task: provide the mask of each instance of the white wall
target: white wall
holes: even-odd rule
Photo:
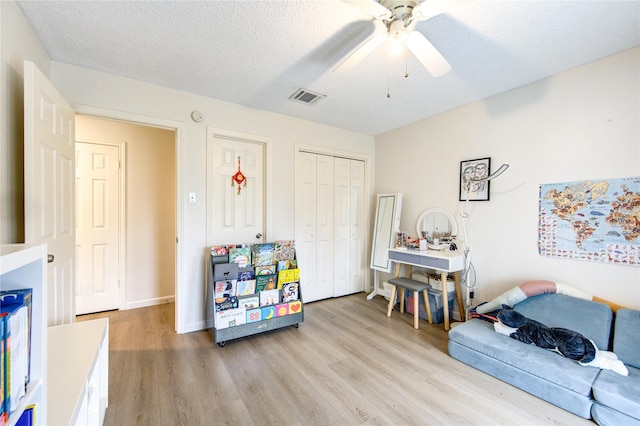
[[[23,61],[27,59],[35,63],[46,76],[50,76],[50,61],[46,52],[16,3],[12,1],[0,1],[0,148],[0,243],[11,243],[24,242],[24,203],[23,184],[24,142]]]
[[[491,98],[462,107],[376,137],[376,192],[404,192],[401,229],[415,236],[415,222],[420,212],[430,207],[441,207],[453,212],[461,228],[460,215],[465,203],[458,202],[459,168],[460,161],[491,156],[492,170],[507,162],[511,166],[503,175],[491,182],[490,202],[472,202],[469,206],[468,232],[481,300],[487,300],[529,279],[549,279],[573,285],[601,298],[629,307],[640,308],[640,268],[542,257],[537,252],[538,198],[539,184],[594,179],[640,176],[640,47],[613,56]]]
[[[175,166],[175,133],[170,130],[110,120],[104,120],[86,116],[76,115],[76,140],[93,142],[108,141],[124,142],[126,154],[126,186],[125,217],[122,224],[126,230],[126,248],[125,271],[121,272],[121,282],[125,290],[124,301],[126,309],[151,305],[174,300],[175,288],[176,207],[175,192],[176,173]]]
[[[267,150],[267,221],[266,238],[270,240],[294,238],[294,143],[318,146],[367,155],[373,158],[374,150],[373,137],[282,115],[258,110],[205,97],[103,73],[67,64],[52,62],[52,81],[69,102],[82,112],[93,109],[102,110],[106,116],[118,116],[122,112],[152,121],[157,120],[169,122],[179,126],[178,140],[178,191],[181,197],[178,201],[178,232],[180,240],[178,274],[181,285],[176,295],[178,332],[186,332],[204,328],[204,307],[205,253],[210,242],[206,241],[206,127],[210,126],[264,137],[271,141]],[[193,110],[200,110],[206,118],[200,123],[193,122],[189,116]],[[187,204],[187,192],[195,192],[199,201],[195,204]],[[371,193],[369,198],[373,204]]]

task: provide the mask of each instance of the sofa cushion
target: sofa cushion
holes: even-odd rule
[[[565,358],[558,354],[532,345],[528,345],[494,331],[493,324],[477,319],[473,319],[450,330],[449,339],[468,348],[512,366],[552,383],[582,395],[591,396],[591,387],[599,372],[598,368],[583,366],[572,360]]]
[[[619,358],[626,364],[640,369],[640,310],[620,309],[616,313],[614,339],[613,346],[613,350]]]
[[[608,370],[602,370],[598,376],[593,386],[593,395],[598,404],[605,406],[634,418],[640,423],[640,369],[634,367],[628,366],[629,376],[626,377]]]
[[[593,419],[598,426],[640,426],[640,419],[636,419],[604,405],[599,404],[596,400],[591,407],[591,414]]]
[[[541,294],[527,299],[515,305],[514,309],[527,317],[537,321],[549,327],[560,327],[575,331],[594,341],[599,350],[609,350],[611,331],[613,320],[613,314],[609,306],[604,304],[560,294]]]

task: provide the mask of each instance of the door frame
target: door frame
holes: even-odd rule
[[[376,202],[371,191],[372,173],[371,166],[372,164],[370,155],[360,153],[313,145],[296,142],[294,144],[294,171],[295,175],[294,200],[294,239],[295,237],[295,230],[297,230],[297,222],[301,219],[297,217],[298,205],[300,201],[297,196],[299,189],[298,185],[300,181],[298,174],[299,162],[299,153],[304,152],[362,161],[364,162],[365,172],[365,177],[364,192],[369,201],[365,203],[365,229],[371,230],[371,226],[372,204]],[[370,292],[372,288],[371,273],[365,273],[364,292]],[[371,243],[371,234],[370,232],[365,236],[366,247],[370,253]]]
[[[176,228],[175,275],[175,320],[174,329],[179,335],[190,331],[183,316],[180,294],[185,285],[182,279],[183,275],[182,270],[184,232],[183,221],[183,213],[182,192],[183,171],[186,167],[183,165],[185,138],[185,124],[182,122],[137,114],[78,104],[70,104],[76,113],[98,118],[118,120],[135,124],[166,129],[174,131],[175,135],[176,189]]]
[[[126,309],[126,217],[126,141],[97,138],[76,138],[75,142],[100,145],[114,146],[118,148],[118,159],[119,163],[118,176],[118,214],[119,218],[118,241],[118,260],[119,274],[118,279],[119,283],[118,288],[118,309],[122,310]]]

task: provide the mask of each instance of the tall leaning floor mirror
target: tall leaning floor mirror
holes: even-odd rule
[[[378,272],[380,271],[389,273],[391,270],[391,263],[388,257],[388,249],[393,247],[396,233],[400,228],[400,223],[402,200],[402,193],[395,193],[391,194],[377,194],[375,220],[372,238],[372,248],[370,268],[374,270],[374,288],[367,298],[369,300],[378,295],[389,297],[388,291],[381,287]]]

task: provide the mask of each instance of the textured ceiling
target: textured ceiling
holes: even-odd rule
[[[433,78],[412,55],[390,56],[383,45],[349,71],[331,71],[337,64],[372,33],[377,23],[359,9],[338,0],[304,1],[18,1],[19,5],[53,60],[76,65],[261,109],[276,112],[367,134],[377,135],[453,108],[506,91],[612,54],[640,45],[640,1],[474,1],[417,24],[416,29],[425,35],[452,66],[452,70],[440,78]],[[290,101],[289,96],[300,87],[328,96],[312,106]]]

